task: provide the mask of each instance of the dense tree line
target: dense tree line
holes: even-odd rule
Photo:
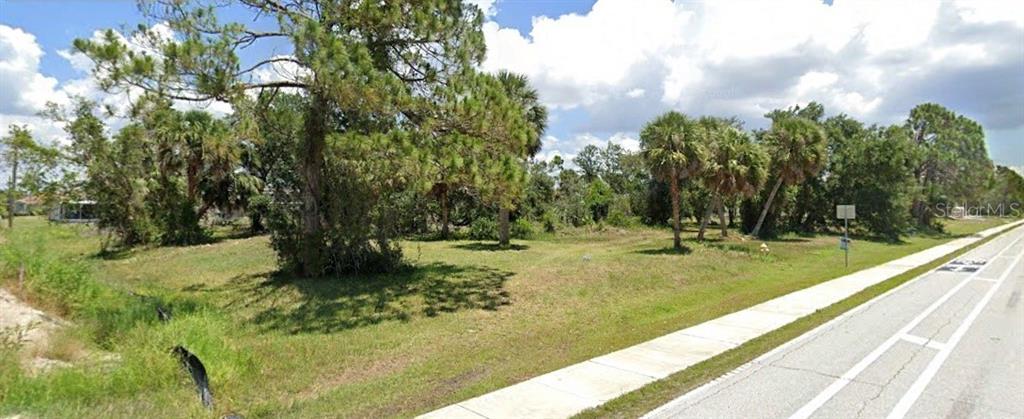
[[[765,116],[774,121],[769,129],[747,133],[737,121],[711,117],[691,118],[673,111],[652,121],[641,133],[643,151],[630,152],[611,142],[604,149],[588,144],[569,164],[558,157],[543,162],[528,158],[537,149],[544,118],[535,118],[529,146],[502,165],[490,156],[501,154],[480,139],[441,127],[459,120],[474,121],[480,130],[495,123],[486,119],[494,103],[444,109],[445,119],[432,122],[428,140],[438,142],[435,152],[392,166],[367,168],[366,173],[400,173],[429,180],[419,187],[404,185],[387,191],[386,205],[354,214],[377,213],[390,224],[390,235],[436,235],[441,238],[464,237],[499,240],[503,230],[495,219],[502,205],[510,209],[508,235],[523,237],[538,231],[599,224],[627,227],[638,224],[675,226],[675,218],[696,220],[702,237],[715,216],[724,236],[740,217],[744,232],[752,233],[761,219],[763,237],[790,231],[805,232],[823,231],[838,226],[832,215],[835,204],[855,203],[859,206],[858,229],[893,240],[917,228],[928,228],[939,204],[980,203],[993,212],[1012,213],[1024,198],[1024,180],[1015,172],[1002,166],[992,170],[986,154],[979,154],[980,162],[946,161],[925,166],[936,172],[960,170],[968,163],[981,168],[982,176],[944,176],[945,181],[925,183],[918,170],[934,153],[932,142],[968,149],[979,146],[980,136],[959,136],[971,144],[955,145],[956,139],[934,137],[924,144],[915,140],[912,117],[905,125],[867,126],[844,114],[825,118],[823,107],[813,102],[807,106],[774,111]],[[180,112],[161,101],[140,101],[134,121],[109,138],[92,104],[82,101],[63,120],[72,143],[65,154],[86,171],[81,191],[98,200],[103,225],[115,231],[125,245],[152,242],[179,244],[201,242],[207,238],[201,220],[211,211],[246,214],[255,233],[269,228],[281,235],[297,231],[286,207],[296,202],[295,149],[305,127],[301,117],[309,97],[293,93],[265,93],[255,99],[254,126],[245,128],[237,118],[219,120],[201,111]],[[920,201],[933,206],[926,224],[915,210]],[[501,78],[517,75],[491,77],[498,91],[507,91]],[[7,138],[26,138],[27,132],[17,128]],[[503,203],[501,196],[511,185],[518,189]],[[954,114],[970,130],[976,124]],[[929,103],[920,109],[942,109]],[[495,187],[503,178],[509,185]],[[461,234],[452,235],[453,224]]]
[[[144,25],[129,36],[135,44],[111,30],[98,40],[76,40],[75,49],[94,60],[94,77],[110,92],[135,94],[127,124],[114,131],[105,125],[95,104],[80,99],[69,110],[53,106],[47,114],[63,123],[71,142],[60,155],[66,168],[62,189],[97,201],[101,226],[114,233],[118,245],[199,243],[209,239],[208,226],[214,216],[246,215],[253,233],[268,232],[283,267],[307,276],[395,269],[403,257],[395,239],[411,235],[495,240],[504,247],[511,238],[587,225],[672,226],[675,247],[680,249],[682,224],[692,218],[702,240],[715,218],[723,237],[732,225],[751,235],[769,237],[788,232],[815,232],[836,228],[835,204],[858,204],[858,230],[893,240],[918,228],[935,228],[935,206],[948,202],[991,202],[1009,205],[1024,198],[1024,181],[1010,169],[992,167],[980,125],[935,103],[912,108],[904,124],[871,127],[845,115],[826,116],[824,107],[816,103],[768,112],[769,128],[749,131],[737,119],[666,112],[640,128],[640,150],[629,151],[616,144],[584,147],[570,162],[556,156],[549,161],[537,161],[548,113],[526,77],[506,72],[484,73],[477,69],[484,56],[481,11],[455,0],[372,4],[319,1],[242,0],[254,16],[271,17],[273,30],[217,20],[217,4],[157,0],[143,2],[142,9],[153,21],[167,22],[173,38]],[[292,43],[293,54],[258,58],[254,65],[242,65],[239,55],[253,45],[275,39]],[[231,103],[234,113],[222,119],[181,105],[215,100]],[[295,73],[279,81],[255,77],[259,70],[291,65]],[[54,173],[50,165],[36,173]],[[27,136],[14,130],[8,138]]]
[[[993,214],[1020,214],[1018,186],[1020,175],[1005,167],[994,168],[984,145],[984,137],[977,123],[935,104],[924,104],[912,109],[905,123],[889,126],[867,125],[843,114],[826,117],[825,109],[814,101],[808,105],[776,110],[765,115],[771,122],[770,128],[748,132],[735,120],[710,117],[690,117],[673,111],[657,117],[641,129],[641,151],[629,153],[612,143],[605,149],[587,145],[574,159],[575,169],[562,168],[554,173],[545,170],[551,163],[534,163],[542,169],[531,171],[537,191],[527,195],[548,198],[528,200],[525,216],[538,220],[553,212],[560,223],[575,226],[588,223],[668,225],[678,232],[683,219],[693,219],[699,227],[698,239],[716,216],[723,235],[740,219],[742,232],[768,238],[787,232],[810,233],[837,229],[840,225],[833,215],[837,204],[857,204],[859,217],[853,226],[863,233],[893,240],[916,230],[940,228],[935,219],[941,207],[956,205],[987,205]]]

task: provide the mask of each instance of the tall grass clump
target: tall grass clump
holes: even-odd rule
[[[5,245],[0,248],[0,277],[7,279],[10,286],[32,302],[87,329],[93,340],[106,349],[116,335],[129,329],[138,323],[151,323],[155,321],[154,310],[159,298],[140,298],[100,283],[93,278],[91,268],[87,261],[47,249],[46,244],[54,242],[70,232],[55,228],[34,229],[29,233],[18,230],[8,231]],[[14,284],[20,276],[22,282]]]
[[[142,296],[112,287],[95,279],[88,261],[46,250],[45,243],[58,238],[45,236],[63,233],[55,228],[44,228],[27,234],[8,231],[5,242],[0,248],[0,279],[31,301],[68,319],[75,336],[82,336],[92,353],[72,366],[34,375],[27,373],[20,365],[16,348],[0,349],[0,416],[23,413],[63,416],[96,404],[118,406],[113,400],[129,400],[141,398],[167,412],[187,412],[199,406],[192,382],[170,351],[176,345],[183,345],[199,357],[206,366],[219,410],[230,407],[235,389],[242,389],[257,371],[253,357],[236,344],[239,331],[230,319],[215,310],[190,300],[160,296]],[[155,312],[158,305],[170,310],[173,316],[169,322],[160,322]],[[23,268],[23,284],[15,283]]]

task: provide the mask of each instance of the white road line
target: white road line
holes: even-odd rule
[[[903,341],[938,350],[942,350],[945,346],[945,344],[921,337],[915,335],[905,334],[900,337]]]
[[[807,419],[846,386],[851,381],[879,358],[894,345],[901,340],[902,336],[907,334],[933,312],[981,273],[981,268],[964,279],[922,312],[910,322],[877,347],[849,370],[806,404],[790,416],[790,419]],[[1024,235],[1021,235],[1000,251],[997,257],[1006,252],[1023,239]]]
[[[1021,251],[1014,260],[1006,271],[1002,273],[996,282],[988,291],[954,333],[943,349],[936,355],[917,379],[896,405],[886,419],[902,419],[920,396],[956,346],[992,298],[997,290],[1024,256],[1024,251]]]
[[[921,346],[926,346],[929,340],[922,337],[908,334],[904,334],[899,337],[903,340]]]
[[[977,277],[979,278],[974,278],[974,280],[979,281],[995,283],[998,282],[998,279],[989,278],[985,278]]]

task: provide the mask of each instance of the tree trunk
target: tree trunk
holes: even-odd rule
[[[199,173],[201,162],[196,162],[194,157],[190,157],[187,170],[187,198],[192,205],[195,205],[197,200],[199,185]]]
[[[327,124],[326,117],[328,109],[327,100],[321,94],[313,93],[311,97],[311,104],[306,115],[305,127],[306,135],[301,151],[301,173],[306,183],[302,189],[302,229],[303,239],[300,246],[299,265],[299,273],[303,276],[310,276],[319,275],[322,269],[321,250],[322,243],[321,236],[322,225],[319,205],[321,197],[321,182]]]
[[[673,240],[673,246],[677,251],[682,249],[680,234],[681,228],[680,223],[679,190],[678,179],[675,174],[675,170],[672,170],[670,182],[670,192],[672,207],[672,219],[674,239]]]
[[[728,227],[729,223],[727,222],[725,205],[719,200],[718,207],[718,211],[720,223],[721,231],[721,237],[728,237]]]
[[[15,213],[14,209],[15,199],[15,191],[17,182],[18,168],[18,163],[19,159],[17,146],[12,145],[11,150],[12,155],[11,164],[12,172],[9,180],[8,195],[8,228],[12,230]]]
[[[911,208],[912,216],[919,226],[925,226],[927,223],[927,218],[925,210],[925,201],[927,197],[926,193],[927,189],[926,162],[916,169],[914,173],[914,177],[916,184],[921,190],[914,197]]]
[[[912,205],[912,214],[916,223],[920,226],[927,226],[929,223],[927,208],[927,205],[924,199],[919,198],[915,198],[915,199]]]
[[[499,210],[498,223],[499,221],[499,246],[503,247],[507,247],[510,243],[509,232],[510,228],[509,223],[509,215],[510,211],[506,207],[501,207]]]
[[[757,237],[771,205],[778,190],[782,184],[783,180],[781,176],[780,177],[771,191],[766,202],[764,207],[752,232],[751,231],[751,235]]]
[[[703,242],[706,229],[710,219],[712,215],[712,211],[714,207],[716,202],[716,198],[712,198],[710,202],[707,203],[701,222],[700,228],[697,239]]]
[[[442,226],[441,231],[441,237],[445,240],[449,239],[450,233],[449,223],[450,217],[450,210],[448,200],[448,188],[446,184],[440,189],[439,198],[441,210],[441,222]]]

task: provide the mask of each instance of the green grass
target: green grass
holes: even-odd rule
[[[641,229],[573,232],[531,241],[516,241],[514,250],[495,251],[489,244],[469,241],[403,243],[411,268],[391,275],[305,280],[275,274],[276,262],[266,237],[227,239],[209,245],[144,249],[103,258],[96,256],[101,238],[80,227],[50,226],[38,219],[18,219],[20,233],[0,232],[13,244],[37,236],[52,257],[85,267],[90,280],[115,293],[137,292],[176,302],[185,313],[166,326],[144,321],[113,326],[108,347],[126,360],[118,369],[144,375],[107,388],[137,387],[134,392],[115,391],[109,396],[73,387],[40,399],[27,392],[18,398],[0,399],[0,413],[23,411],[44,415],[161,416],[202,415],[187,380],[173,370],[165,347],[185,340],[210,367],[219,414],[234,410],[248,417],[311,416],[370,417],[415,415],[732,312],[786,293],[933,246],[954,237],[991,227],[1006,220],[965,221],[949,225],[950,234],[914,237],[897,244],[865,240],[854,241],[849,268],[845,268],[836,236],[788,236],[768,243],[772,253],[763,257],[757,249],[761,242],[735,238],[697,243],[687,231],[687,252],[672,252],[669,230]],[[131,363],[134,358],[160,365],[150,378]],[[36,389],[55,382],[50,377],[17,379]],[[83,367],[74,370],[83,380],[98,373]]]

